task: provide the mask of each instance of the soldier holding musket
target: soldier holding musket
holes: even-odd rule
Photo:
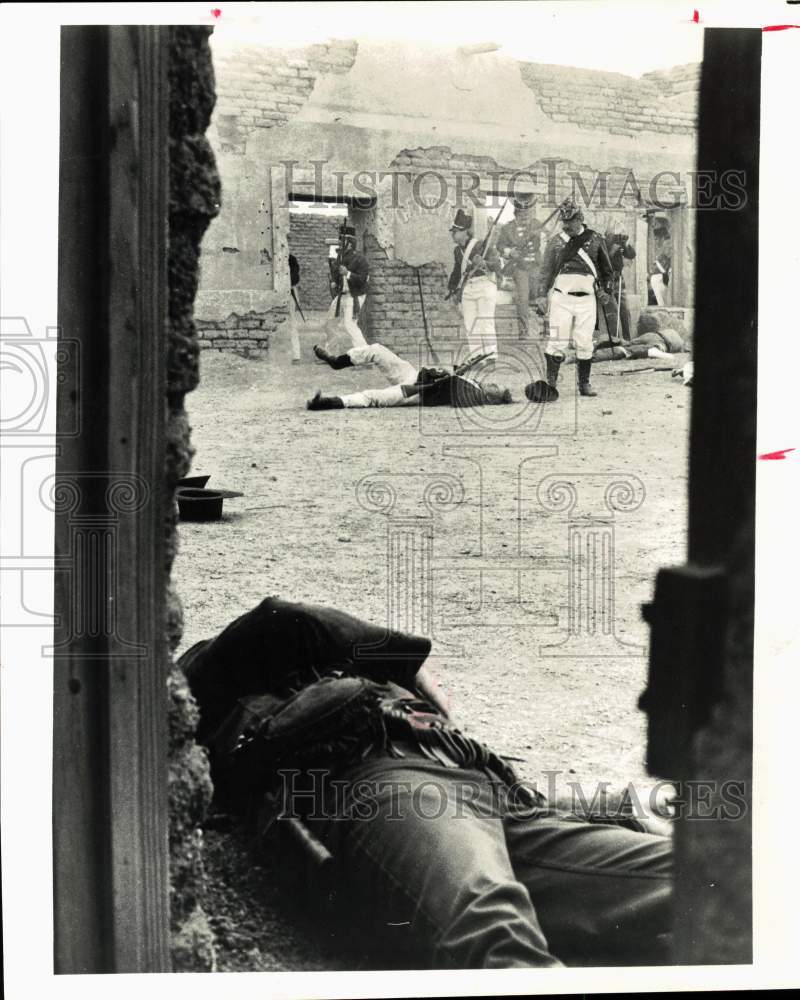
[[[501,267],[499,256],[492,245],[494,223],[482,242],[474,236],[472,217],[459,208],[450,229],[454,245],[454,266],[448,282],[448,298],[455,298],[459,305],[469,351],[465,363],[481,358],[480,364],[472,370],[475,375],[479,369],[489,367],[497,360],[497,338],[495,324],[495,310],[497,291],[495,276]]]
[[[501,227],[497,243],[497,250],[503,262],[503,272],[511,275],[514,282],[514,297],[519,325],[519,339],[525,340],[530,338],[530,316],[529,303],[531,287],[536,291],[540,255],[539,248],[541,227],[533,215],[534,194],[520,194],[512,197],[515,217]]]
[[[327,315],[325,326],[327,338],[326,349],[337,332],[343,327],[353,347],[366,346],[366,341],[356,321],[365,301],[369,276],[369,265],[366,257],[356,251],[356,235],[354,227],[345,223],[340,228],[340,239],[336,257],[330,260],[332,302]]]
[[[628,342],[631,338],[630,321],[630,315],[625,292],[625,283],[623,275],[625,260],[632,260],[636,258],[636,251],[629,241],[628,235],[622,230],[618,231],[608,230],[605,237],[609,255],[615,278],[613,291],[617,300],[617,320],[613,329],[609,330],[609,336],[612,341],[619,341],[621,332],[622,339]]]

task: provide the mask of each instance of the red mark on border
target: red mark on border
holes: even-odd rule
[[[794,451],[796,448],[788,448],[777,451],[758,455],[759,460],[785,460],[787,453]]]
[[[773,25],[763,26],[762,29],[763,32],[772,31],[782,31],[791,29],[796,28],[800,28],[800,25],[794,24],[782,24],[778,25]]]
[[[692,19],[693,23],[698,24],[700,20],[699,11],[695,9],[693,13]]]
[[[221,17],[222,12],[220,8],[215,8],[211,10],[211,15],[215,18],[219,19],[217,18]]]

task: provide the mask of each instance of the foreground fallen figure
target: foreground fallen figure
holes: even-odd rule
[[[641,334],[629,341],[623,343],[613,342],[609,340],[600,342],[595,345],[592,357],[593,362],[624,360],[658,359],[672,361],[675,353],[680,353],[686,350],[683,340],[675,331],[665,330],[663,334],[655,331]],[[564,364],[576,364],[576,356],[571,353],[566,356]]]
[[[466,372],[485,361],[487,356],[470,354],[469,363],[450,371],[442,368],[416,368],[383,345],[373,344],[354,348],[337,357],[332,356],[323,348],[315,346],[315,354],[336,370],[352,366],[375,365],[391,385],[377,389],[369,389],[341,396],[323,396],[320,389],[307,404],[307,408],[313,410],[421,405],[432,406],[448,405],[460,407],[503,404],[512,402],[511,392],[492,383],[479,383],[468,377]]]
[[[332,854],[339,884],[345,887],[378,943],[409,944],[415,958],[434,968],[519,968],[601,964],[668,964],[672,857],[669,837],[607,823],[591,823],[551,807],[537,791],[519,782],[507,760],[458,730],[449,717],[446,700],[423,664],[432,647],[428,638],[388,631],[331,608],[268,598],[213,639],[195,644],[180,660],[201,712],[197,738],[210,749],[216,795],[241,810],[269,790],[282,793],[284,814],[299,818]]]

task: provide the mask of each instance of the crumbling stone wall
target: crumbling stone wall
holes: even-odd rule
[[[419,224],[431,224],[424,216],[433,214],[445,240],[456,204],[462,204],[474,215],[482,211],[482,196],[476,209],[471,194],[476,189],[471,177],[479,178],[478,192],[506,191],[511,181],[521,190],[533,190],[539,201],[534,213],[543,222],[552,212],[553,203],[577,193],[582,202],[581,189],[591,196],[598,174],[589,167],[566,160],[537,162],[518,167],[499,163],[493,157],[469,155],[444,145],[401,150],[388,169],[407,173],[413,178],[432,172],[443,179],[447,193],[441,205],[430,213],[419,211]],[[365,237],[364,245],[370,264],[370,292],[365,331],[370,339],[396,348],[423,340],[424,330],[416,269],[398,258],[403,248],[390,246],[396,256],[391,258],[379,237],[383,231],[393,231],[392,213],[404,218],[410,210],[406,204],[391,210],[379,204],[375,212],[384,216]],[[605,206],[586,210],[587,223],[602,232],[608,228],[634,230],[640,192],[628,170],[622,167],[609,171],[605,186]],[[446,302],[447,280],[452,266],[436,262],[419,268],[429,332],[433,339],[457,340],[461,320],[453,302]],[[496,311],[496,327],[501,338],[518,336],[516,312],[509,295],[500,294]],[[438,180],[421,196],[431,205],[442,198]],[[541,322],[531,309],[531,322],[541,327]],[[502,222],[513,218],[510,209],[506,209]]]
[[[521,63],[520,68],[523,81],[536,95],[544,112],[555,122],[572,122],[584,128],[607,132],[613,135],[632,136],[642,132],[693,134],[697,128],[696,104],[699,85],[699,65],[691,64],[666,71],[657,71],[636,79],[622,74],[543,64]]]
[[[271,339],[280,326],[288,317],[288,308],[278,306],[265,313],[250,312],[240,315],[233,313],[221,320],[194,320],[196,331],[198,348],[237,351],[247,355],[254,352],[266,352],[269,348]]]
[[[273,174],[285,171],[279,163],[293,159],[299,164],[287,184],[296,192],[333,194],[337,164],[351,165],[345,195],[356,169],[403,172],[416,179],[430,170],[445,179],[446,197],[434,215],[418,209],[406,183],[400,205],[391,205],[389,180],[378,191],[377,205],[370,213],[352,212],[350,216],[371,215],[367,231],[377,243],[366,246],[372,262],[371,302],[364,319],[368,338],[396,345],[420,339],[423,327],[416,276],[397,234],[404,224],[407,232],[419,222],[442,234],[438,252],[428,255],[422,281],[430,283],[431,322],[449,337],[459,324],[455,310],[442,304],[448,247],[447,224],[457,203],[467,200],[477,177],[480,192],[499,191],[520,171],[536,172],[536,182],[521,180],[519,189],[536,191],[544,218],[554,204],[569,195],[592,199],[586,222],[598,230],[625,228],[640,256],[625,272],[629,295],[638,294],[645,305],[647,256],[642,212],[655,196],[649,185],[663,164],[654,160],[653,144],[672,134],[682,151],[663,162],[665,171],[688,155],[688,141],[694,134],[699,65],[688,65],[635,78],[617,74],[519,62],[520,89],[532,91],[553,125],[552,136],[545,129],[535,147],[539,160],[530,164],[531,140],[525,137],[499,143],[504,161],[476,153],[472,122],[464,122],[464,135],[447,145],[402,147],[402,132],[397,132],[398,145],[381,164],[392,128],[391,113],[381,128],[343,124],[335,136],[327,123],[316,134],[297,118],[322,74],[345,75],[360,68],[358,43],[337,41],[290,51],[259,46],[215,47],[220,99],[211,134],[232,199],[206,250],[208,285],[203,285],[201,344],[218,349],[262,350],[268,346],[276,315],[282,321],[288,302],[265,271],[256,273],[255,248],[233,240],[240,253],[222,268],[213,256],[226,248],[228,230],[247,229],[246,211],[255,219],[265,181],[258,172],[271,162]],[[304,268],[303,291],[311,308],[327,308],[326,265],[321,259]],[[298,245],[287,206],[273,196],[270,234],[289,232],[290,249]],[[662,179],[655,193],[660,198],[686,200],[686,177]],[[261,129],[280,127],[274,162],[265,156]],[[605,144],[595,163],[592,142],[575,142],[576,125],[589,138],[602,132]],[[688,264],[678,304],[690,306],[694,293]],[[497,314],[501,326],[513,324],[513,310],[501,295]],[[436,200],[439,180],[430,174],[423,187]],[[688,226],[680,261],[691,255],[692,236]],[[559,157],[565,141],[573,159]],[[641,140],[648,149],[641,153],[630,140]],[[350,151],[364,148],[363,163]],[[369,55],[368,42],[364,42],[360,57]],[[319,81],[318,92],[333,82]],[[313,270],[314,286],[306,285]]]
[[[317,77],[322,73],[345,73],[352,67],[357,51],[357,42],[337,40],[293,50],[256,46],[243,46],[232,49],[219,48],[214,55],[219,83],[217,96],[218,102],[215,118],[222,152],[243,153],[248,132],[254,128],[269,128],[284,124],[297,113],[310,95]]]
[[[193,453],[183,396],[198,385],[198,343],[193,317],[193,303],[198,284],[200,241],[209,222],[219,210],[220,188],[213,153],[205,135],[214,105],[214,76],[208,44],[209,28],[175,27],[171,33],[169,68],[169,143],[170,179],[168,277],[167,448],[165,473],[167,492],[171,497],[178,479],[188,474]],[[214,938],[203,909],[204,878],[201,823],[212,793],[206,754],[192,739],[198,720],[197,709],[182,673],[173,663],[169,672],[169,828],[172,952],[173,971],[205,971],[214,969]],[[174,653],[182,637],[183,613],[178,596],[169,584],[166,626],[170,651]],[[165,529],[167,537],[165,573],[169,576],[177,545],[176,506],[172,501]]]
[[[300,299],[302,310],[327,310],[330,304],[328,249],[331,244],[337,244],[339,227],[342,221],[340,217],[309,211],[308,213],[290,212],[289,249],[297,258],[300,266]]]

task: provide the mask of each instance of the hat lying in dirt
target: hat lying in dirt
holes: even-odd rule
[[[541,380],[537,380],[526,385],[525,390],[526,397],[532,402],[549,402],[556,401],[559,397],[558,391],[555,387],[551,386],[545,381]]]
[[[204,488],[211,476],[196,476],[183,478],[178,482],[175,493],[178,504],[180,519],[186,521],[212,521],[221,519],[224,499],[244,496],[243,492],[221,489],[217,490]]]

